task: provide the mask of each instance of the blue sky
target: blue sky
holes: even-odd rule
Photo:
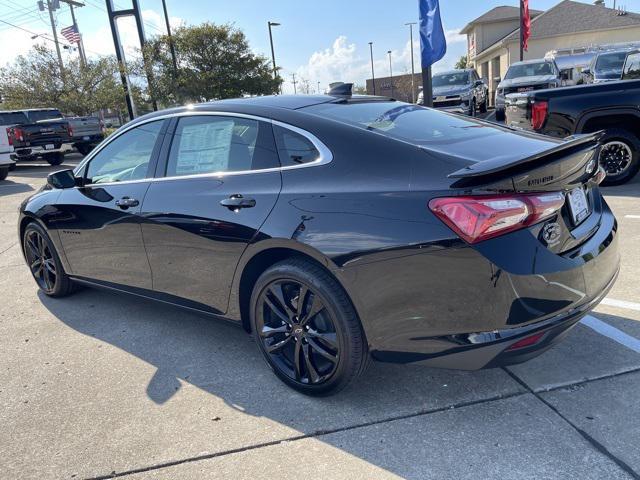
[[[389,70],[387,51],[391,49],[394,74],[410,71],[410,52],[408,22],[418,21],[418,0],[347,0],[319,0],[315,1],[295,0],[166,0],[172,24],[195,24],[205,21],[220,23],[233,23],[245,32],[253,50],[270,57],[267,20],[276,21],[283,25],[273,28],[277,62],[287,82],[284,90],[292,92],[291,73],[307,80],[314,90],[319,80],[324,87],[329,81],[341,80],[362,83],[370,74],[368,41],[374,42],[376,76],[387,75]],[[38,42],[53,46],[47,13],[38,12],[35,0],[0,0],[0,18],[28,31],[0,23],[0,65],[5,63]],[[435,67],[439,69],[450,68],[466,51],[466,39],[457,33],[465,24],[497,5],[518,5],[518,0],[441,0],[443,24],[449,40],[447,56]],[[76,10],[78,23],[83,34],[88,55],[110,54],[114,52],[103,0],[84,0],[86,6]],[[161,0],[140,0],[148,36],[164,31]],[[121,29],[126,50],[132,55],[136,40],[133,22],[121,19]],[[63,4],[57,14],[58,30],[71,24],[67,6]],[[559,0],[530,0],[530,8],[544,10],[556,4]],[[620,0],[629,10],[640,11],[640,0]],[[115,0],[119,7],[130,6],[130,0]],[[419,54],[417,31],[414,40],[415,56]],[[44,35],[31,41],[32,32]],[[607,6],[612,6],[614,0],[606,0]]]

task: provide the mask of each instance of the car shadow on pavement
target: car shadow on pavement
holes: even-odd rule
[[[15,182],[10,179],[4,181],[0,181],[0,197],[10,195],[32,191],[35,189],[31,186],[21,182]]]
[[[622,185],[606,187],[601,187],[603,195],[607,196],[626,197],[640,197],[640,172],[634,178],[627,183]]]

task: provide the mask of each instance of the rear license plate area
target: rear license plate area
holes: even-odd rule
[[[578,225],[590,215],[591,209],[584,188],[580,187],[572,190],[567,194],[569,209],[574,225]]]

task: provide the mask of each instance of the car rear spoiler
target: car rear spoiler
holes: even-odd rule
[[[576,135],[568,138],[563,142],[554,147],[535,154],[531,156],[507,162],[503,158],[486,160],[467,166],[448,175],[449,178],[473,180],[491,176],[507,176],[534,168],[541,165],[542,162],[546,163],[575,153],[579,151],[597,147],[604,132],[600,131],[595,133]]]

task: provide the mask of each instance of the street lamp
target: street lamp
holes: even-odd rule
[[[390,82],[391,88],[391,97],[393,97],[393,91],[394,87],[393,82],[392,63],[392,59],[391,56],[392,52],[390,49],[387,53],[388,53],[389,59]]]
[[[317,83],[318,88],[317,86],[317,93],[320,94],[321,92],[320,87],[321,83],[319,80]]]
[[[272,27],[278,26],[282,25],[280,23],[268,21],[268,25],[270,42],[272,58],[274,80],[278,79],[277,78],[277,70],[275,58],[274,47],[272,33]]]
[[[412,99],[413,103],[416,103],[416,98],[415,93],[416,95],[415,84],[415,71],[414,56],[413,39],[413,35],[412,31],[413,25],[416,25],[416,22],[411,22],[404,24],[410,26],[410,38],[411,60],[412,75],[411,77],[412,95]]]
[[[375,75],[374,72],[373,51],[373,42],[368,42],[370,47],[371,68],[371,69],[373,88],[373,95],[377,95],[376,94]]]

